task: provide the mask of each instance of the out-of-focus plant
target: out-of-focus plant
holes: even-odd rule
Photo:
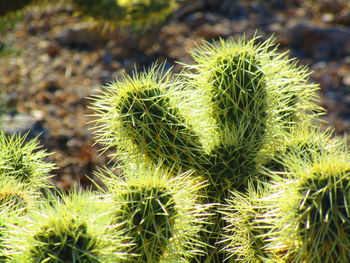
[[[129,1],[123,0],[67,0],[72,2],[75,11],[80,14],[89,18],[97,24],[102,26],[106,29],[114,29],[117,27],[121,27],[130,26],[138,31],[144,31],[151,28],[153,26],[161,24],[175,9],[179,1],[177,0],[133,0]]]

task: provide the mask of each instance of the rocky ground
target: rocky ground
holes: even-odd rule
[[[311,80],[320,85],[320,104],[326,108],[329,113],[323,118],[329,122],[322,128],[333,127],[339,136],[350,132],[350,2],[346,0],[274,0],[268,1],[220,0],[188,1],[158,31],[137,37],[120,31],[101,35],[98,30],[91,30],[91,23],[82,17],[75,15],[69,6],[59,6],[28,10],[16,29],[0,32],[0,43],[5,44],[9,52],[0,58],[0,74],[1,104],[6,107],[3,126],[6,132],[31,130],[29,136],[40,135],[41,144],[52,154],[49,159],[57,164],[58,169],[54,173],[54,180],[59,186],[66,188],[79,181],[84,185],[89,185],[88,177],[93,177],[93,172],[97,167],[110,161],[107,153],[99,154],[100,145],[95,144],[90,128],[91,115],[89,96],[97,93],[100,87],[119,77],[123,71],[129,73],[136,67],[141,70],[155,62],[166,61],[166,67],[174,66],[173,71],[178,72],[181,68],[175,61],[190,63],[191,59],[187,52],[203,39],[212,40],[231,37],[238,38],[244,33],[249,37],[256,33],[265,39],[274,34],[282,51],[290,50],[291,57],[297,57],[301,65],[309,65],[312,71]]]

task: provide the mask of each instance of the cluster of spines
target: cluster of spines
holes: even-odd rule
[[[301,158],[291,155],[285,157],[287,161],[288,175],[281,176],[277,173],[272,175],[271,194],[265,196],[258,206],[265,206],[269,209],[259,221],[267,226],[266,236],[268,241],[265,245],[265,250],[271,252],[280,260],[284,262],[347,262],[350,256],[346,248],[350,241],[349,217],[349,186],[349,154],[345,149],[339,148],[337,152],[322,154],[315,155],[312,162],[307,162]]]
[[[109,204],[107,199],[100,197],[89,192],[75,192],[68,195],[64,195],[59,199],[55,196],[51,196],[49,201],[41,202],[37,208],[30,211],[18,224],[9,226],[3,241],[6,249],[6,256],[14,262],[50,262],[54,263],[69,262],[75,263],[82,262],[92,263],[105,262],[119,262],[126,258],[125,247],[131,246],[126,241],[123,236],[117,225],[113,223],[113,211],[108,210]]]
[[[41,194],[40,189],[51,186],[48,180],[50,171],[54,169],[54,165],[50,163],[45,163],[44,160],[48,155],[46,152],[40,149],[37,139],[27,141],[27,136],[18,135],[7,136],[0,130],[0,190],[1,224],[0,254],[1,262],[8,262],[9,258],[8,254],[9,248],[2,244],[7,241],[6,234],[10,225],[19,225],[22,218],[24,218],[30,211],[35,209]]]
[[[290,133],[302,123],[311,123],[321,109],[311,101],[315,96],[317,86],[308,83],[308,73],[304,68],[298,67],[284,54],[279,54],[274,46],[272,38],[258,45],[256,37],[247,42],[244,38],[238,41],[222,41],[217,44],[204,43],[191,53],[197,64],[185,66],[192,72],[184,75],[196,86],[209,94],[213,118],[217,124],[219,132],[219,144],[212,150],[211,175],[216,183],[224,178],[224,184],[243,189],[247,186],[248,178],[256,180],[256,168],[260,165],[282,146],[284,141],[289,139]],[[193,69],[197,74],[193,74]]]
[[[321,131],[312,127],[306,126],[294,131],[291,135],[288,141],[285,141],[280,149],[274,153],[274,157],[264,164],[264,167],[270,171],[282,173],[287,173],[294,166],[294,162],[297,160],[306,164],[311,164],[316,161],[321,157],[330,156],[334,155],[340,152],[345,152],[344,143],[343,139],[336,137],[331,131]]]
[[[2,176],[11,177],[20,182],[26,185],[30,188],[38,188],[48,186],[49,173],[54,169],[54,164],[45,162],[44,160],[49,154],[40,148],[39,143],[37,138],[27,141],[26,140],[26,136],[17,135],[7,136],[2,132],[0,130],[0,175]]]
[[[199,137],[186,122],[179,109],[172,102],[172,95],[176,97],[176,94],[167,92],[170,84],[169,77],[169,73],[162,72],[162,70],[155,67],[145,73],[135,74],[133,78],[125,76],[123,80],[118,81],[107,87],[106,91],[93,99],[96,101],[94,108],[97,113],[99,126],[98,124],[96,131],[102,143],[106,145],[106,148],[116,147],[117,151],[116,156],[125,159],[129,162],[142,158],[146,159],[150,165],[157,166],[160,161],[166,166],[174,171],[181,173],[192,169],[203,170],[205,165],[208,161],[204,154],[205,152],[201,144]]]
[[[228,262],[243,262],[248,263],[263,262],[267,262],[269,258],[269,253],[264,250],[267,240],[266,235],[265,237],[267,226],[259,222],[266,212],[266,207],[260,205],[259,199],[267,195],[268,191],[263,185],[254,186],[252,183],[248,187],[247,193],[231,192],[230,198],[226,200],[228,204],[220,208],[220,211],[223,215],[223,219],[226,223],[224,228],[222,242],[224,245],[223,251],[226,252],[226,256],[225,260]]]
[[[200,193],[204,186],[203,182],[196,182],[191,178],[189,173],[176,176],[171,178],[169,173],[159,168],[154,170],[149,169],[142,165],[132,172],[127,169],[125,178],[118,178],[110,171],[106,170],[110,177],[100,175],[105,181],[114,204],[114,212],[115,220],[126,237],[128,242],[132,244],[128,251],[130,257],[124,262],[184,262],[190,259],[194,256],[202,253],[202,244],[198,235],[203,226],[208,223],[208,205],[202,205],[200,201],[201,197]]]

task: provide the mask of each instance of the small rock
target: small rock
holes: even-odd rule
[[[342,58],[350,54],[350,29],[339,27],[334,27],[326,28],[307,25],[303,24],[300,24],[293,27],[288,31],[287,36],[290,42],[291,47],[296,50],[300,50],[304,55],[309,56],[317,60],[326,60],[337,59]]]
[[[213,25],[218,23],[223,19],[221,16],[210,13],[201,12],[197,12],[187,16],[185,20],[186,24],[193,28],[200,26],[204,24],[213,24]]]
[[[204,14],[203,12],[198,12],[191,14],[187,16],[185,20],[186,24],[192,28],[198,27],[199,26],[205,23],[205,19]]]
[[[348,75],[344,76],[343,80],[343,84],[350,87],[350,72]]]
[[[114,58],[113,54],[110,51],[106,50],[102,56],[102,60],[103,64],[107,66],[109,65],[113,62]]]
[[[88,25],[80,25],[73,28],[65,29],[61,31],[58,35],[56,40],[59,44],[63,46],[67,46],[71,48],[76,48],[84,50],[88,49],[89,50],[94,48],[100,45],[101,44],[105,41],[103,37],[100,32],[95,29],[90,28]]]
[[[43,140],[49,137],[48,131],[44,128],[40,120],[37,120],[33,115],[22,113],[12,115],[14,114],[8,114],[4,116],[2,122],[3,130],[6,135],[18,134],[23,135],[28,134],[26,139],[29,140],[39,136],[39,140]]]
[[[212,25],[204,24],[204,25],[198,28],[194,33],[196,37],[207,39],[216,39],[229,36],[230,34],[231,36],[231,29],[222,24]]]
[[[45,52],[51,57],[57,57],[55,56],[59,55],[60,51],[60,47],[55,43],[50,43],[50,45],[49,45],[45,48]]]
[[[273,8],[279,10],[285,10],[289,7],[288,6],[285,0],[271,0],[270,3],[272,7]]]
[[[60,81],[52,80],[47,80],[49,81],[45,81],[39,84],[39,90],[46,90],[47,92],[54,93],[58,90],[62,89],[62,85],[58,82]]]
[[[248,12],[246,7],[240,3],[235,1],[224,1],[221,6],[221,8],[220,8],[223,13],[228,15],[231,19],[243,19],[248,17]]]

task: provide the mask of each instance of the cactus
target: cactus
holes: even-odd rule
[[[203,182],[197,183],[189,178],[189,173],[170,178],[168,173],[159,169],[147,171],[143,165],[143,168],[138,168],[131,173],[130,171],[127,178],[117,178],[112,172],[107,170],[109,177],[101,176],[103,177],[116,204],[115,213],[116,222],[125,230],[125,235],[129,237],[133,247],[129,252],[132,257],[124,262],[183,262],[197,254],[201,253],[201,245],[198,240],[198,233],[206,222],[207,214],[207,205],[201,205],[198,203],[200,198],[200,190],[204,186]]]
[[[124,76],[123,80],[118,81],[107,87],[106,91],[94,98],[96,104],[92,107],[95,109],[99,124],[96,129],[96,132],[99,137],[99,141],[106,145],[106,148],[117,147],[117,151],[116,156],[130,161],[136,161],[144,158],[149,164],[157,166],[160,161],[169,168],[173,168],[174,173],[181,173],[191,169],[205,170],[204,166],[207,159],[204,155],[205,153],[198,135],[187,125],[185,119],[178,108],[172,102],[172,96],[177,96],[174,93],[170,94],[166,92],[169,85],[169,73],[163,73],[160,68],[153,67],[149,72],[136,74],[132,77]]]
[[[49,182],[48,180],[49,176],[48,174],[54,169],[54,165],[51,163],[45,163],[44,160],[48,155],[44,150],[40,150],[38,139],[33,139],[26,142],[26,136],[15,135],[9,136],[5,136],[3,132],[0,132],[0,175],[14,178],[20,182],[25,184],[29,187],[38,188],[48,186]]]
[[[101,142],[110,148],[119,145],[125,152],[117,152],[118,157],[126,154],[130,157],[139,155],[134,160],[143,156],[156,165],[160,160],[169,167],[178,167],[182,172],[193,168],[199,173],[207,175],[214,190],[237,188],[244,188],[246,183],[257,175],[256,168],[272,155],[290,135],[290,129],[298,125],[292,121],[286,122],[286,116],[292,115],[299,118],[304,122],[309,122],[317,115],[312,113],[320,108],[308,101],[314,97],[315,85],[306,84],[307,75],[302,69],[295,66],[284,56],[277,54],[275,50],[270,51],[272,39],[260,45],[255,44],[256,38],[248,42],[243,40],[223,42],[219,45],[204,44],[192,54],[198,65],[186,67],[197,70],[198,76],[191,73],[183,73],[184,79],[170,83],[168,74],[154,67],[149,72],[136,74],[132,77],[125,76],[122,80],[110,85],[105,92],[95,98],[96,102],[94,108],[100,124],[96,129]],[[209,120],[215,123],[204,126],[201,132],[187,121],[195,119],[183,113],[174,102],[179,95],[173,91],[177,85],[190,87],[184,93],[189,96],[188,100],[198,100],[198,95],[204,100],[209,98],[210,110],[202,108],[203,114],[210,114]],[[211,142],[206,145],[201,137],[213,134]],[[293,74],[293,80],[285,79],[286,73]],[[193,91],[196,95],[192,96],[191,91],[195,87],[200,91]],[[216,132],[211,130],[216,126]],[[299,99],[296,104],[296,95]],[[291,101],[295,102],[291,107]]]
[[[205,203],[216,203],[211,208],[211,224],[201,231],[202,242],[207,243],[205,256],[198,255],[190,262],[222,262],[227,256],[220,254],[220,242],[226,222],[219,211],[229,196],[230,190],[241,191],[244,195],[249,184],[258,185],[262,181],[270,181],[259,169],[277,153],[286,148],[284,141],[289,140],[300,127],[315,127],[314,123],[321,110],[314,102],[316,86],[307,82],[308,74],[305,68],[299,67],[284,54],[278,54],[271,38],[263,43],[257,45],[257,38],[247,41],[243,38],[236,42],[229,40],[214,44],[204,43],[191,53],[197,65],[185,65],[185,69],[175,81],[169,82],[169,75],[154,67],[148,72],[124,78],[109,86],[106,91],[96,97],[94,106],[99,124],[96,129],[100,141],[108,148],[117,148],[116,157],[138,164],[143,162],[152,167],[156,167],[159,163],[177,173],[191,169],[195,170],[194,176],[208,180]],[[184,111],[182,106],[192,104],[191,111]],[[246,213],[242,210],[236,213]]]
[[[39,198],[39,193],[34,192],[25,186],[14,179],[4,176],[0,176],[0,240],[0,262],[8,262],[9,258],[8,252],[8,248],[3,243],[6,239],[6,234],[8,230],[9,226],[20,223],[20,218],[29,213],[33,208],[34,210]]]
[[[275,157],[268,161],[269,162],[263,165],[268,169],[272,171],[284,172],[287,173],[289,168],[294,166],[294,161],[293,157],[303,160],[306,163],[312,163],[322,156],[331,155],[335,155],[339,153],[339,149],[343,149],[345,151],[344,147],[344,143],[342,139],[334,136],[332,132],[327,131],[323,132],[318,129],[311,128],[307,126],[306,127],[302,127],[294,132],[291,136],[288,141],[285,141],[285,144],[281,151],[275,152]]]
[[[15,179],[4,176],[0,176],[0,242],[0,262],[8,262],[7,248],[3,243],[5,234],[8,230],[8,226],[18,223],[19,219],[24,216],[32,209],[34,209],[39,196],[39,194],[32,191],[28,189],[22,184],[15,180]]]
[[[223,234],[224,238],[220,241],[224,244],[224,251],[227,252],[225,262],[243,262],[247,263],[264,262],[268,262],[270,255],[263,249],[267,243],[265,235],[267,231],[268,227],[259,223],[259,221],[267,211],[265,207],[260,206],[259,199],[260,199],[267,195],[268,191],[263,185],[256,187],[250,184],[247,193],[232,192],[230,197],[227,201],[227,205],[221,208],[220,211],[223,215],[223,220],[227,223],[224,229]]]
[[[121,252],[130,244],[124,242],[120,231],[117,230],[117,226],[112,224],[112,215],[108,210],[108,203],[102,198],[97,198],[88,192],[84,193],[75,192],[68,196],[62,196],[62,200],[54,200],[43,202],[40,207],[30,212],[22,221],[18,226],[12,226],[6,234],[5,247],[8,249],[7,256],[15,262],[50,262],[54,263],[69,262],[75,263],[82,262],[90,263],[105,262],[115,262],[123,259],[125,253]]]
[[[20,212],[17,214],[22,214],[28,211],[34,205],[34,201],[38,198],[39,194],[34,192],[31,190],[26,189],[25,185],[22,184],[12,178],[4,177],[6,176],[0,176],[0,206],[6,206],[8,210],[16,211]]]
[[[350,230],[349,200],[350,192],[350,170],[349,153],[343,141],[333,137],[333,133],[320,131],[316,120],[322,109],[314,103],[317,85],[309,84],[307,68],[298,66],[284,54],[278,54],[272,39],[259,43],[257,38],[247,41],[243,38],[238,41],[228,40],[215,44],[203,43],[192,54],[196,65],[185,65],[184,71],[174,78],[160,66],[153,66],[150,70],[121,78],[93,98],[96,121],[95,133],[106,149],[115,148],[114,158],[121,161],[122,176],[107,168],[95,174],[104,184],[103,193],[97,197],[94,193],[73,191],[68,195],[55,196],[48,194],[48,200],[37,202],[38,188],[48,187],[48,174],[54,165],[44,163],[45,151],[39,149],[37,139],[26,142],[26,137],[0,135],[0,262],[150,262],[154,263],[205,262],[209,263],[236,262],[291,262],[296,263],[349,262]],[[84,10],[97,17],[103,12],[120,12],[128,15],[127,21],[138,21],[141,9],[148,13],[161,12],[169,3],[158,1],[159,6],[148,6],[154,1],[101,1],[100,9],[95,9],[96,2],[76,0],[75,5],[91,4],[91,9]],[[112,3],[113,8],[101,10]]]
[[[350,255],[347,248],[350,240],[349,217],[349,174],[349,153],[343,150],[339,150],[338,154],[321,156],[310,164],[291,156],[291,164],[294,159],[294,165],[289,167],[290,173],[289,179],[275,176],[275,184],[273,194],[265,198],[261,204],[270,206],[269,210],[275,212],[273,217],[266,216],[264,221],[272,226],[267,236],[271,242],[266,246],[266,250],[274,251],[284,262],[349,262]]]
[[[13,207],[8,207],[8,203],[6,204],[0,204],[0,261],[1,263],[5,262],[9,262],[10,256],[9,258],[8,249],[6,245],[8,232],[8,227],[14,225],[18,223],[20,218],[22,218],[18,215],[24,210],[18,209],[13,209]]]

